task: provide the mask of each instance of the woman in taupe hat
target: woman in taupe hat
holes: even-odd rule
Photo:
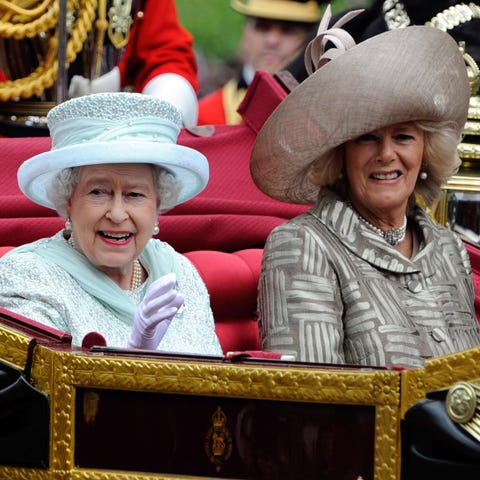
[[[476,346],[480,343],[480,332],[473,307],[473,285],[468,255],[461,241],[449,230],[435,223],[416,201],[429,206],[439,197],[442,184],[455,173],[460,163],[457,148],[467,116],[469,100],[469,88],[465,63],[456,43],[449,35],[431,27],[414,26],[387,32],[355,45],[351,37],[337,25],[324,32],[330,18],[324,17],[319,30],[320,34],[307,48],[309,70],[313,64],[319,68],[290,93],[268,119],[258,136],[251,158],[251,174],[261,190],[276,199],[294,203],[315,203],[311,210],[272,231],[265,247],[259,290],[259,313],[263,349],[294,355],[298,361],[374,365],[422,366],[425,359]],[[326,41],[335,46],[325,51]]]

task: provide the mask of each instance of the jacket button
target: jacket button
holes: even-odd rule
[[[445,331],[440,328],[437,327],[432,330],[431,334],[434,340],[439,343],[444,342],[447,338]]]
[[[422,287],[419,281],[415,280],[411,280],[407,285],[408,290],[413,293],[418,293],[422,291]]]

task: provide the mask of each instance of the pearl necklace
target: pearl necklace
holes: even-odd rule
[[[408,217],[404,216],[404,222],[400,228],[392,228],[385,231],[379,228],[372,224],[360,215],[353,207],[349,202],[348,206],[354,210],[360,220],[369,228],[391,245],[394,246],[400,243],[405,239],[407,227],[407,218]]]
[[[142,284],[143,282],[143,276],[142,267],[140,262],[137,258],[133,263],[133,269],[131,281],[130,286],[130,290],[135,290],[139,288]]]

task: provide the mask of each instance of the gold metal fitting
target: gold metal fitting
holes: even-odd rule
[[[458,382],[450,388],[446,398],[445,405],[448,416],[456,423],[457,423],[478,441],[480,441],[480,385],[470,382]]]

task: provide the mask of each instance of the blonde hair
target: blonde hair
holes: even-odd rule
[[[426,206],[431,206],[440,195],[442,186],[449,178],[457,172],[461,162],[458,153],[458,145],[462,138],[458,134],[458,130],[454,122],[415,121],[414,124],[424,132],[424,150],[421,171],[427,173],[427,179],[418,178],[415,187],[413,194],[421,197]],[[313,162],[310,172],[310,181],[319,187],[331,187],[345,198],[348,192],[348,180],[342,176],[344,153],[344,143],[328,152]]]

